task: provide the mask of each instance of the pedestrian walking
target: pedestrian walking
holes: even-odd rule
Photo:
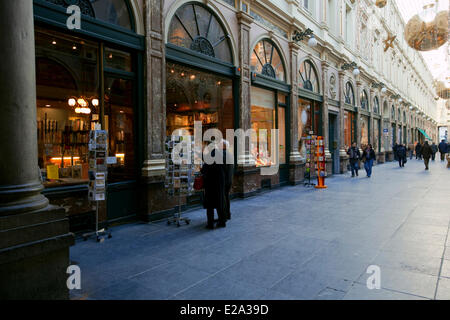
[[[445,141],[446,140],[442,140],[438,148],[440,153],[441,159],[441,161],[445,161],[445,154],[450,151],[448,148],[448,146]]]
[[[396,142],[393,147],[394,159],[396,161],[398,161],[397,150],[398,152],[398,145]]]
[[[404,145],[400,144],[397,149],[397,154],[399,165],[401,168],[405,166],[405,164],[407,161],[407,155],[406,148]]]
[[[438,151],[438,149],[437,145],[433,142],[431,146],[432,152],[432,161],[435,161],[436,154]]]
[[[218,222],[217,227],[222,228],[226,227],[225,202],[226,202],[225,195],[225,165],[222,163],[217,163],[215,160],[214,163],[209,163],[205,161],[201,170],[203,176],[204,190],[205,193],[204,198],[204,207],[207,211],[207,229],[214,229],[214,210],[217,210],[218,218]],[[210,153],[210,159],[215,159],[217,151],[222,153],[217,144]]]
[[[411,145],[408,145],[407,151],[408,151],[410,156],[410,160],[414,159],[413,158],[414,151],[413,148],[414,148],[413,145],[409,144]]]
[[[421,153],[423,157],[425,166],[425,170],[429,170],[429,162],[432,154],[432,150],[430,144],[429,146],[428,141],[425,141],[424,145],[423,145]]]
[[[376,160],[376,155],[374,150],[373,149],[371,144],[368,144],[364,150],[362,158],[364,162],[364,166],[367,174],[367,177],[370,178],[372,174],[373,165],[375,160]]]
[[[359,176],[358,171],[359,173],[359,162],[361,158],[361,154],[357,146],[356,142],[355,141],[349,149],[348,149],[347,153],[349,156],[350,165],[352,174],[352,177],[358,176]]]
[[[223,147],[223,151],[225,174],[225,190],[224,188],[225,196],[225,215],[228,221],[231,219],[230,194],[232,188],[234,172],[234,166],[233,164],[234,160],[232,155],[229,151],[230,145],[227,140],[222,140]]]
[[[422,153],[421,155],[422,148],[422,144],[421,146],[420,142],[417,142],[415,149],[416,155],[416,161],[417,159],[421,160],[422,158]]]

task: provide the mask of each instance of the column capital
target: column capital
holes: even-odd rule
[[[247,13],[243,11],[239,11],[237,14],[237,16],[239,24],[242,24],[247,26],[250,27],[250,25],[254,22],[254,18]]]

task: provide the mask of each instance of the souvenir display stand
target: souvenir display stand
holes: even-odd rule
[[[165,187],[169,196],[174,197],[178,197],[178,209],[172,218],[168,218],[167,225],[175,224],[179,228],[182,222],[189,224],[191,220],[182,216],[182,198],[192,195],[195,177],[194,152],[194,142],[191,136],[169,136],[166,141],[166,172]],[[183,150],[188,152],[188,154],[176,154],[175,147],[180,144],[183,144]]]
[[[326,189],[327,187],[325,184],[325,178],[327,175],[326,166],[325,149],[324,138],[322,137],[317,137],[316,144],[316,151],[317,167],[316,165],[317,171],[317,173],[318,185],[314,188],[319,189]]]
[[[315,158],[315,149],[316,139],[313,132],[312,133],[311,131],[309,136],[305,138],[306,142],[306,154],[305,175],[305,181],[304,185],[307,187],[314,187],[315,185],[312,181],[312,173],[314,168]]]
[[[90,237],[95,235],[98,243],[104,240],[104,236],[111,238],[112,236],[110,232],[104,229],[99,230],[99,218],[98,214],[100,201],[106,201],[106,187],[107,173],[108,135],[107,131],[101,130],[91,130],[89,136],[89,190],[88,195],[89,201],[95,202],[96,209],[95,222],[95,232],[83,234],[84,241]]]

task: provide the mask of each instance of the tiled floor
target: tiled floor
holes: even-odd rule
[[[70,292],[73,299],[347,299],[450,299],[450,172],[442,162],[431,163],[431,171],[426,172],[421,162],[412,159],[402,170],[394,162],[375,167],[373,177],[369,179],[363,174],[353,180],[349,175],[336,176],[326,181],[329,188],[323,191],[308,189],[302,186],[286,187],[245,200],[237,200],[232,203],[232,219],[225,229],[205,230],[205,210],[195,210],[186,214],[192,219],[191,225],[179,228],[167,226],[164,222],[150,224],[136,223],[112,228],[113,238],[102,243],[78,241],[71,249],[71,258],[82,270],[82,290]],[[369,290],[366,283],[370,275],[366,271],[370,265],[379,266],[381,271],[381,290]]]

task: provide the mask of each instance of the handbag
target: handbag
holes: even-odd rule
[[[193,185],[194,190],[199,191],[204,189],[204,182],[203,177],[202,175],[198,175],[197,177],[196,175],[194,182],[194,187]]]

